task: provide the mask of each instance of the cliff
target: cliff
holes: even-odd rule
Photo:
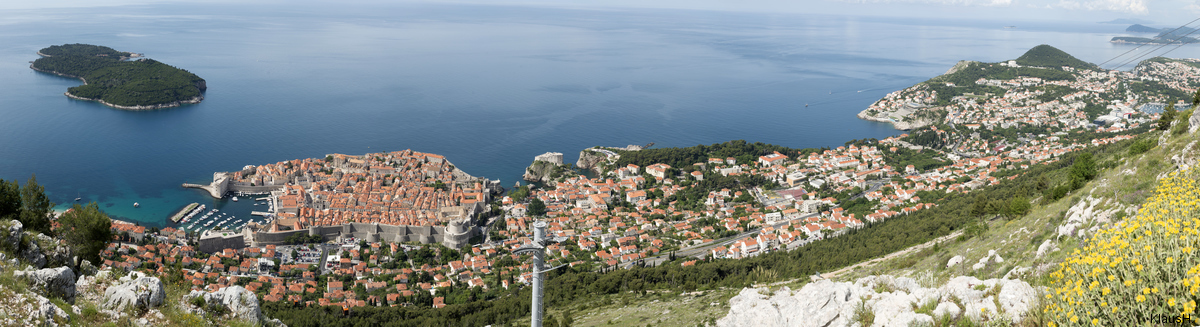
[[[525,174],[523,176],[524,180],[532,182],[550,182],[559,165],[544,161],[535,160],[530,166],[526,168]]]
[[[581,151],[580,150],[579,158],[576,163],[575,166],[581,169],[590,169],[598,174],[602,173],[602,169],[600,163],[606,161],[607,155],[594,151],[591,149],[586,149]]]

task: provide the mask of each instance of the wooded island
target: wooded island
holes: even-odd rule
[[[68,88],[66,95],[76,99],[97,101],[114,108],[137,110],[173,107],[186,103],[199,103],[203,98],[202,94],[206,89],[205,80],[190,72],[147,58],[129,60],[141,56],[134,53],[117,51],[109,47],[83,44],[52,45],[37,52],[42,57],[32,63],[31,68],[35,70],[84,80],[84,85]]]

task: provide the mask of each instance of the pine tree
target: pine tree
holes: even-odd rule
[[[1168,130],[1171,124],[1175,118],[1177,112],[1175,108],[1174,103],[1170,103],[1164,110],[1162,114],[1158,123],[1158,130]]]

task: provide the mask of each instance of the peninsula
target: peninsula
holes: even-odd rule
[[[996,63],[961,61],[944,74],[908,88],[890,93],[858,114],[861,119],[891,123],[896,129],[907,130],[940,124],[1003,129],[1030,126],[1047,126],[1065,129],[1096,127],[1097,122],[1115,122],[1136,112],[1152,108],[1161,108],[1168,102],[1189,98],[1196,90],[1186,78],[1200,72],[1200,65],[1190,58],[1181,60],[1156,57],[1141,62],[1131,71],[1106,70],[1080,60],[1056,48],[1040,44],[1014,60]]]
[[[30,67],[34,70],[83,80],[84,85],[68,88],[65,95],[75,99],[95,101],[114,108],[129,110],[142,110],[166,108],[198,103],[203,100],[203,92],[207,89],[205,80],[190,72],[147,58],[135,53],[117,51],[109,47],[83,44],[66,44],[47,47],[37,52],[42,57],[33,62]]]

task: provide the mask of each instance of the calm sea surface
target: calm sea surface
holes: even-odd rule
[[[56,203],[71,204],[76,196],[99,203],[111,216],[162,227],[172,212],[195,201],[245,217],[254,205],[214,200],[200,191],[180,188],[183,182],[208,183],[213,172],[333,153],[358,154],[409,149],[441,154],[469,173],[513,184],[534,156],[548,151],[563,152],[572,163],[581,149],[597,145],[616,146],[654,142],[657,147],[679,147],[741,139],[798,147],[838,146],[850,139],[898,134],[889,125],[858,120],[854,115],[884,94],[941,74],[959,60],[996,61],[1015,58],[1031,47],[1047,43],[1097,64],[1131,48],[1106,42],[1126,26],[1095,24],[1055,25],[1016,22],[930,21],[831,16],[744,14],[685,11],[569,9],[454,5],[410,5],[360,7],[170,5],[40,10],[0,11],[0,178],[24,181],[35,173]],[[27,67],[41,47],[66,43],[90,43],[136,52],[200,75],[209,86],[204,103],[166,110],[131,112],[69,99],[61,94],[79,81],[35,72]],[[1193,45],[1174,52],[1172,56],[1200,57]]]

